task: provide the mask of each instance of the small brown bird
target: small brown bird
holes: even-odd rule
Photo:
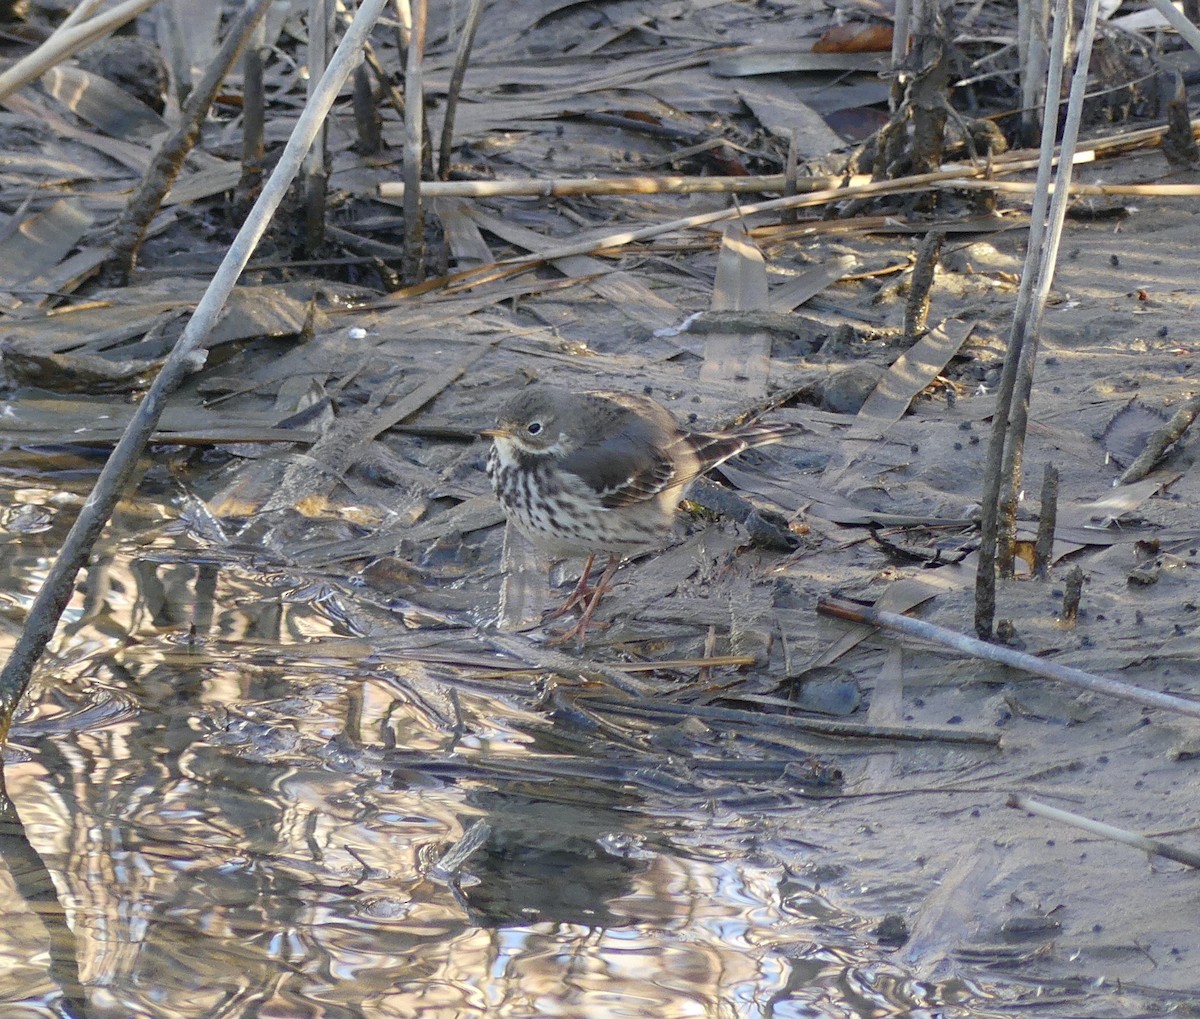
[[[693,480],[726,460],[750,448],[776,442],[794,431],[790,425],[753,425],[715,433],[684,430],[666,408],[647,396],[605,391],[579,393],[536,384],[521,391],[500,412],[496,426],[481,433],[494,439],[487,463],[487,475],[508,519],[552,558],[588,557],[579,585],[554,617],[588,599],[578,624],[560,639],[581,639],[622,558],[662,547],[671,536],[679,503]],[[587,581],[596,555],[608,555],[608,564],[596,587],[589,592]]]

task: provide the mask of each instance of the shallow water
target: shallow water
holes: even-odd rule
[[[104,1017],[311,1016],[855,1016],[988,1015],[990,992],[955,980],[919,982],[894,962],[865,919],[833,906],[820,886],[867,886],[877,875],[823,872],[821,850],[809,842],[824,805],[798,795],[700,797],[688,771],[641,760],[634,739],[594,730],[567,711],[549,711],[530,677],[471,684],[451,666],[384,652],[379,630],[364,636],[355,582],[280,570],[260,548],[217,545],[185,525],[171,484],[122,506],[43,663],[8,750],[7,786],[22,823],[2,829],[5,869],[0,875],[0,1013],[7,1019],[64,1014]],[[31,597],[90,480],[84,469],[3,479],[3,644],[10,646]]]

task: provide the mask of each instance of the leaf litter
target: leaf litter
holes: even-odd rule
[[[348,111],[334,117],[328,137],[339,226],[361,243],[328,246],[316,263],[298,256],[299,212],[287,209],[256,255],[197,372],[172,399],[156,441],[186,448],[172,466],[193,504],[220,526],[191,532],[199,554],[285,572],[317,587],[343,635],[304,645],[302,654],[370,662],[379,685],[420,715],[422,732],[449,738],[497,720],[556,749],[527,756],[298,740],[266,758],[504,789],[572,781],[635,790],[648,817],[711,802],[756,818],[759,853],[790,869],[845,868],[833,895],[868,914],[904,913],[914,934],[896,958],[921,976],[987,972],[989,980],[1054,987],[1074,1007],[1149,1008],[1193,987],[1196,931],[1185,908],[1188,874],[1174,867],[1135,870],[1136,855],[1004,809],[1009,792],[1063,797],[1117,825],[1195,837],[1194,757],[1166,752],[1194,734],[1189,722],[1050,686],[1032,696],[1018,673],[818,619],[815,599],[832,592],[963,630],[970,617],[971,549],[989,417],[1013,300],[1027,208],[1020,196],[1000,196],[983,212],[957,191],[931,217],[901,200],[826,219],[827,199],[793,225],[768,212],[738,211],[702,232],[675,223],[731,208],[721,194],[444,198],[430,206],[446,273],[401,290],[371,243],[398,245],[398,207],[376,189],[395,179],[404,125],[383,107],[385,159],[359,157]],[[1195,697],[1196,480],[1189,438],[1177,442],[1151,480],[1113,489],[1118,463],[1138,451],[1125,434],[1193,398],[1191,215],[1172,199],[1141,198],[1120,223],[1073,221],[1045,325],[1027,466],[1055,463],[1062,475],[1054,569],[1047,584],[1021,576],[999,588],[1011,644],[1054,661]],[[106,231],[152,159],[157,115],[93,74],[64,65],[5,101],[7,227],[0,238],[5,440],[12,465],[42,449],[47,473],[68,451],[109,446],[194,305],[237,219],[226,193],[240,179],[235,112],[216,105],[124,287],[98,290],[91,278],[107,257]],[[815,41],[829,26],[825,7],[807,3],[772,16],[738,5],[681,2],[666,9],[619,4],[600,27],[587,4],[505,5],[485,15],[456,121],[457,176],[582,178],[596,171],[774,174],[787,158],[786,128],[887,99],[877,55],[770,50],[782,30]],[[801,436],[721,469],[722,483],[789,519],[800,544],[787,555],[753,548],[739,526],[689,510],[682,542],[624,570],[583,651],[549,649],[536,623],[551,594],[539,555],[505,539],[481,469],[486,446],[476,436],[515,388],[535,378],[575,387],[649,391],[697,427],[760,415],[797,424]],[[905,289],[880,285],[919,246],[904,237],[939,229],[971,233],[942,257],[930,295],[932,328],[913,350],[897,346]],[[212,11],[180,4],[158,26],[177,103],[219,45]],[[849,674],[866,707],[839,721],[805,716],[788,706],[799,684],[844,682]],[[293,65],[269,62],[270,143],[284,139],[304,101]],[[1080,176],[1142,182],[1168,173],[1158,152],[1133,141]],[[456,40],[453,19],[435,11],[425,89],[443,95]],[[881,526],[927,550],[946,537],[967,557],[908,562],[868,535]],[[866,365],[874,374],[854,414],[829,409],[829,380]],[[818,178],[845,165],[827,127],[806,133],[799,155]],[[1084,607],[1074,626],[1061,622],[1062,572],[1077,564],[1086,572]],[[1003,4],[963,5],[998,29],[1012,32]],[[996,172],[1028,179],[1028,152],[993,159]],[[272,23],[268,43],[287,53],[299,22]],[[1099,974],[1128,988],[1122,1001],[1084,984]],[[719,142],[679,157],[679,131]],[[687,316],[728,314],[703,333],[681,328]],[[791,855],[800,824],[822,853]],[[1031,494],[1020,512],[1024,535],[1040,514]],[[373,44],[397,66],[394,39],[379,31]],[[768,312],[792,317],[793,333],[769,327]],[[963,58],[981,59],[979,41],[962,41]],[[891,896],[855,889],[893,883]],[[1004,947],[1024,921],[1019,951]]]

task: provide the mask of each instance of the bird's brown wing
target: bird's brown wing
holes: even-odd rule
[[[604,507],[614,509],[651,500],[676,482],[679,467],[672,453],[680,435],[673,418],[657,404],[629,394],[597,392],[586,394],[593,403],[594,430],[586,442],[561,459],[560,466],[578,477],[595,492]]]

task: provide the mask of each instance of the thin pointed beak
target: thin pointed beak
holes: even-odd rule
[[[507,437],[511,435],[510,431],[504,428],[496,427],[494,428],[480,430],[479,434],[483,437],[488,438]]]

